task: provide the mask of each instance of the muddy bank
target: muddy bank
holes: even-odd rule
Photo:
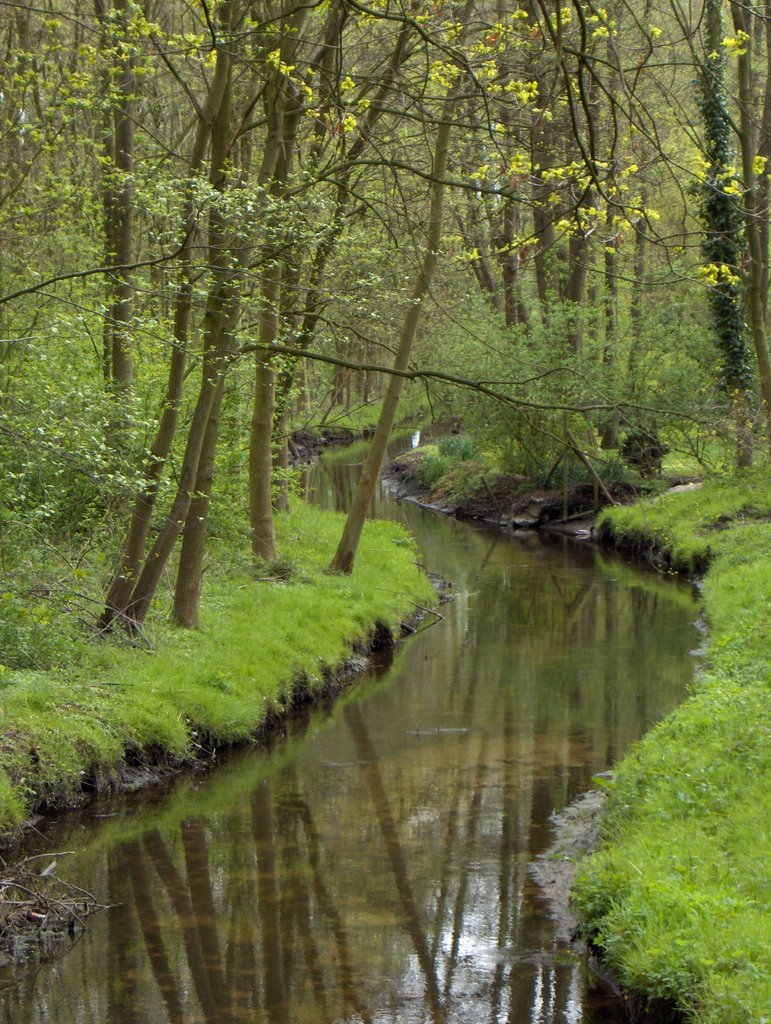
[[[486,475],[476,474],[460,495],[448,493],[441,483],[433,488],[422,484],[420,472],[422,453],[417,450],[401,456],[384,469],[382,476],[399,497],[451,516],[515,530],[522,529],[549,530],[586,538],[591,537],[597,512],[608,504],[629,504],[639,497],[639,487],[629,482],[608,482],[603,490],[591,483],[576,483],[567,490],[567,502],[561,488],[544,488],[524,478],[498,473]]]
[[[581,860],[598,848],[600,840],[601,826],[607,803],[607,792],[602,789],[594,789],[583,793],[561,811],[553,813],[551,819],[555,834],[554,842],[530,864],[530,870],[549,905],[550,912],[557,925],[557,936],[561,941],[570,943],[587,952],[587,943],[580,931],[580,921],[572,905],[570,896]],[[610,772],[602,774],[605,779],[610,777]]]
[[[581,793],[571,804],[550,816],[554,831],[553,843],[529,865],[530,871],[548,904],[550,913],[555,922],[557,939],[571,946],[585,960],[588,968],[599,984],[623,1002],[625,1015],[630,1024],[682,1024],[683,1014],[669,1001],[648,999],[642,995],[625,991],[617,978],[590,944],[582,929],[582,923],[572,903],[571,894],[582,860],[598,848],[601,841],[602,824],[607,804],[608,792],[604,787]],[[610,780],[613,772],[603,772],[597,780]]]
[[[626,557],[644,560],[661,572],[684,574],[693,577],[696,582],[706,573],[709,567],[710,558],[708,554],[692,554],[688,561],[679,560],[666,540],[662,540],[643,534],[618,530],[612,522],[606,520],[600,524],[596,531],[596,540],[603,545],[613,549]]]

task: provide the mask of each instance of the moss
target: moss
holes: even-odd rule
[[[325,670],[342,662],[356,643],[364,641],[377,622],[394,631],[417,603],[431,602],[434,592],[417,566],[413,542],[398,524],[376,521],[368,523],[353,577],[327,575],[326,570],[342,526],[342,517],[297,503],[293,513],[279,520],[281,550],[291,551],[297,568],[284,583],[271,578],[256,579],[243,553],[222,550],[207,574],[200,628],[192,633],[168,626],[162,610],[149,625],[154,650],[148,651],[107,644],[81,643],[74,659],[52,671],[4,672],[3,677],[0,742],[7,774],[0,776],[0,830],[12,828],[35,803],[68,803],[94,775],[108,776],[129,750],[133,759],[158,756],[185,757],[202,735],[216,745],[249,739],[265,722],[267,716],[291,700],[300,677],[313,690],[324,686]]]
[[[771,774],[771,658],[768,641],[771,600],[771,485],[758,473],[738,480],[709,481],[699,490],[670,495],[630,509],[615,509],[604,517],[620,542],[632,535],[657,544],[683,564],[692,566],[697,555],[710,557],[702,598],[711,631],[707,663],[688,701],[646,736],[617,767],[606,825],[607,844],[581,871],[575,894],[589,929],[625,985],[650,996],[673,999],[695,1020],[718,1024],[760,1024],[771,1005],[771,878],[768,821]]]

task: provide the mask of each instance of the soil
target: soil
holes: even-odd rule
[[[599,952],[591,946],[581,929],[581,923],[571,904],[570,896],[581,861],[598,847],[601,835],[601,826],[607,802],[607,790],[599,788],[582,793],[569,805],[551,816],[555,834],[553,843],[529,865],[531,873],[548,904],[550,913],[555,921],[558,940],[571,946],[577,954],[585,957],[588,968],[602,987],[623,1001],[626,1020],[633,1024],[683,1024],[683,1014],[672,1002],[664,1000],[650,1000],[639,994],[625,991],[615,976],[605,964]],[[613,773],[605,771],[597,779],[610,779]]]
[[[681,574],[690,577],[695,586],[709,567],[709,554],[693,556],[689,562],[676,559],[666,545],[647,537],[634,534],[616,533],[612,525],[604,521],[596,532],[596,540],[605,547],[611,548],[628,557],[643,560],[660,572]]]
[[[551,914],[557,925],[558,940],[586,949],[586,944],[579,930],[579,920],[570,902],[570,895],[581,859],[595,850],[599,844],[601,825],[607,801],[607,792],[602,789],[593,789],[580,795],[562,811],[553,813],[551,819],[556,836],[550,847],[536,858],[530,865],[531,872],[548,902]],[[601,777],[608,778],[611,773],[604,773]]]
[[[458,496],[445,494],[439,489],[426,488],[420,481],[421,452],[416,450],[399,457],[383,470],[383,477],[395,490],[398,496],[460,519],[468,519],[510,529],[534,529],[568,533],[578,537],[591,538],[597,511],[609,503],[609,497],[591,483],[576,483],[567,490],[567,516],[562,488],[545,488],[526,478],[503,474],[491,474],[475,478],[468,492]],[[623,504],[630,503],[639,497],[639,488],[630,482],[609,482],[605,486],[613,502]]]

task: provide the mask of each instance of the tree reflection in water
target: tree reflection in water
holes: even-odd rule
[[[107,895],[116,908],[95,921],[70,955],[52,967],[3,972],[0,1019],[20,1024],[305,1024],[459,1024],[468,1020],[536,1024],[610,1021],[603,1003],[586,995],[581,966],[562,947],[528,873],[528,862],[550,842],[549,818],[680,697],[692,671],[685,654],[693,644],[689,595],[588,550],[574,554],[534,539],[517,542],[399,506],[390,513],[411,518],[429,564],[455,578],[456,596],[441,624],[414,638],[385,677],[373,674],[329,712],[321,711],[272,751],[242,752],[207,776],[183,779],[152,807],[145,798],[137,814],[119,803],[116,817],[89,821],[91,841],[71,863],[85,887]],[[51,833],[51,843],[81,845],[83,828],[73,820]]]

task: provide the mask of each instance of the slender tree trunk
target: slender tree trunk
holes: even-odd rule
[[[644,215],[641,214],[635,222],[634,228],[635,234],[633,264],[633,280],[630,299],[631,340],[629,352],[627,374],[630,381],[634,382],[637,360],[642,343],[642,328],[646,283],[647,225]],[[641,197],[641,206],[645,208],[648,194],[643,190]]]
[[[395,370],[407,370],[412,349],[425,299],[429,292],[435,272],[442,231],[443,208],[449,144],[455,100],[452,95],[444,105],[443,118],[438,128],[435,145],[427,238],[421,265],[401,330],[394,366]],[[363,528],[370,506],[395,419],[404,378],[392,375],[387,387],[379,420],[353,498],[341,539],[330,567],[333,572],[352,573]]]
[[[170,510],[147,557],[131,596],[126,612],[129,621],[139,624],[143,622],[169,557],[186,521],[198,475],[198,468],[207,428],[214,406],[221,376],[226,373],[230,360],[228,341],[233,332],[238,315],[238,305],[230,286],[211,294],[206,317],[204,354],[201,386],[193,414],[175,496]]]
[[[348,151],[346,164],[338,180],[333,214],[317,246],[311,263],[305,295],[302,321],[296,333],[296,348],[305,350],[311,347],[324,302],[323,287],[327,264],[340,238],[350,206],[350,177],[356,162],[367,148],[399,70],[409,54],[409,43],[414,31],[411,25],[405,24],[401,29],[377,93],[367,110],[361,130]],[[331,101],[339,79],[339,35],[342,29],[341,11],[337,3],[330,11],[330,17],[319,64],[322,83],[321,93]],[[307,416],[311,416],[312,410],[307,363],[304,359],[290,363],[277,380],[276,410],[281,411],[283,394],[289,392],[296,371],[300,374],[298,407]],[[295,283],[295,271],[290,262],[284,271],[282,289]],[[317,145],[312,150],[313,160],[318,159]]]
[[[126,609],[128,620],[139,624],[143,622],[169,557],[185,523],[198,474],[200,458],[209,422],[221,382],[220,377],[226,373],[231,358],[230,343],[239,314],[236,263],[226,237],[226,224],[222,211],[215,206],[210,213],[209,230],[209,260],[212,278],[204,321],[204,342],[201,385],[192,418],[173,503],[141,570]],[[211,183],[217,191],[225,188],[225,172],[231,137],[231,102],[230,43],[223,40],[218,48],[218,58],[228,62],[226,82],[211,133]],[[220,21],[226,36],[230,27],[233,10],[233,2],[225,2],[220,9]],[[248,257],[243,246],[238,254],[241,261]]]
[[[276,377],[275,404],[272,432],[272,440],[274,456],[274,475],[277,479],[274,491],[274,511],[289,512],[289,437],[288,432],[291,408],[291,392],[298,360],[284,357]],[[298,339],[298,316],[294,310],[298,300],[301,272],[299,259],[285,259],[281,284],[280,308],[282,324],[287,336],[296,343]]]
[[[230,59],[225,49],[220,48],[210,89],[198,123],[190,160],[190,169],[183,208],[182,227],[185,241],[179,257],[181,265],[181,280],[176,292],[172,348],[166,393],[156,434],[144,472],[144,483],[135,500],[132,516],[123,547],[119,568],[110,585],[100,626],[107,627],[115,615],[125,613],[142,564],[160,482],[177,428],[184,380],[192,305],[193,280],[191,263],[196,215],[193,198],[195,179],[203,164],[214,120],[219,110],[228,81]]]
[[[771,18],[766,17],[764,21],[765,49],[766,60],[765,65],[765,87],[762,116],[759,128],[758,154],[764,161],[758,177],[758,203],[760,244],[762,261],[762,274],[760,284],[760,291],[763,304],[764,314],[768,320],[769,264],[769,223],[771,216]]]
[[[273,514],[272,479],[272,441],[275,400],[275,388],[274,355],[266,348],[259,347],[255,356],[255,393],[251,425],[249,460],[249,488],[252,549],[254,556],[265,561],[276,559],[276,541]],[[279,314],[278,305],[280,296],[281,262],[275,257],[263,270],[262,308],[260,315],[259,346],[270,346],[279,340]]]
[[[745,220],[745,232],[748,244],[749,257],[746,275],[746,296],[752,337],[756,358],[762,399],[765,411],[766,430],[769,446],[771,450],[771,362],[766,331],[763,285],[766,260],[762,248],[759,224],[762,211],[756,186],[754,163],[756,150],[752,111],[752,56],[750,46],[749,25],[745,7],[732,0],[731,7],[735,31],[747,34],[747,40],[738,57],[740,144],[744,188],[743,193]]]
[[[202,444],[194,489],[185,521],[176,582],[172,617],[176,624],[186,628],[196,628],[198,624],[201,586],[208,528],[208,514],[215,466],[220,417],[226,376],[222,372],[218,379],[213,402]]]
[[[727,190],[726,181],[731,178],[734,154],[732,147],[732,121],[725,101],[725,54],[722,47],[724,29],[722,0],[705,0],[706,44],[701,66],[701,108],[705,129],[705,151],[709,161],[709,169],[704,188],[703,216],[706,232],[702,250],[710,266],[714,267],[717,279],[710,289],[709,296],[717,338],[722,354],[722,374],[723,384],[734,411],[737,462],[740,468],[752,465],[752,436],[750,428],[750,396],[753,380],[751,357],[747,346],[744,304],[739,279],[744,252],[742,233],[743,208]]]
[[[554,206],[549,203],[553,190],[549,183],[543,180],[542,174],[552,163],[555,151],[552,125],[544,116],[544,109],[549,102],[549,91],[544,82],[538,79],[538,105],[541,111],[531,129],[531,165],[533,169],[532,201],[533,205],[533,230],[536,240],[534,263],[537,291],[544,323],[549,320],[549,306],[559,292],[558,279],[554,257],[555,237],[554,220]]]
[[[123,59],[118,83],[119,99],[114,114],[115,169],[119,177],[119,187],[114,196],[113,222],[116,264],[126,267],[132,262],[134,243],[133,172],[134,142],[134,127],[135,57],[130,53]],[[111,364],[113,382],[119,391],[127,391],[132,385],[134,375],[131,336],[131,321],[133,305],[133,292],[129,270],[117,271],[110,317],[113,327],[112,357]],[[128,47],[130,8],[129,0],[115,0],[115,10],[120,31]]]
[[[96,13],[103,27],[104,42],[120,53],[116,86],[117,97],[105,117],[102,146],[104,158],[103,198],[106,262],[126,267],[131,263],[134,245],[134,231],[133,186],[135,58],[130,40],[129,25],[130,12],[128,0],[114,0],[112,16],[103,0],[96,0]],[[134,377],[131,338],[133,295],[130,270],[122,269],[114,272],[107,280],[107,312],[104,327],[103,365],[105,377],[114,392],[117,414],[109,432],[117,438],[120,433],[119,423],[125,416],[124,398],[132,385]],[[104,84],[109,91],[113,90],[110,79]]]
[[[583,349],[584,327],[584,312],[583,308],[588,268],[588,240],[580,224],[576,223],[576,234],[571,235],[569,242],[569,273],[562,296],[567,305],[567,343],[574,353],[581,354]]]
[[[274,474],[276,478],[274,501],[274,511],[279,512],[286,512],[290,511],[289,490],[289,480],[290,456],[288,431],[289,421],[289,408],[287,404],[280,413],[277,406],[273,427],[274,439],[273,444],[275,453],[273,463]]]
[[[459,211],[456,211],[456,222],[466,249],[472,253],[471,268],[476,279],[481,293],[487,298],[492,308],[498,312],[500,305],[497,287],[490,265],[488,248],[478,208],[478,199],[475,193],[468,191],[466,198],[467,215],[465,220]]]
[[[509,327],[528,322],[526,307],[521,300],[519,292],[519,260],[514,251],[514,245],[518,224],[518,213],[517,204],[511,197],[504,200],[503,217],[503,228],[501,260],[501,266],[504,300],[505,324]]]
[[[533,189],[533,217],[534,233],[537,240],[534,261],[537,291],[543,315],[548,318],[549,305],[557,292],[555,272],[551,262],[554,258],[555,233],[548,203],[550,192],[549,186],[540,180],[540,176],[536,174]]]
[[[215,464],[224,381],[221,377],[207,426],[200,457],[194,495],[187,513],[175,593],[174,618],[179,625],[193,629],[197,624],[208,527],[208,515]],[[296,102],[285,118],[283,103],[272,103],[273,124],[261,166],[260,181],[264,185],[274,177],[274,183],[285,180],[290,168],[293,142],[300,110]],[[255,497],[252,488],[256,469],[270,490],[272,482],[272,472],[263,473],[261,460],[266,454],[270,459],[275,385],[273,380],[267,381],[267,394],[264,389],[266,382],[258,367],[256,374],[256,392],[267,404],[255,398],[255,409],[260,406],[258,416],[270,417],[265,444],[256,441],[254,412],[250,442],[250,517],[258,501],[262,509],[263,493]],[[278,324],[278,295],[273,296],[272,271],[275,264],[280,285],[282,264],[274,250],[271,257],[272,261],[263,277],[263,301],[270,292],[269,305],[276,317],[274,325]],[[267,559],[275,558],[275,536],[271,506],[268,523],[262,520],[260,526],[269,540],[264,552],[269,551],[271,534],[273,553]],[[247,259],[243,250],[237,259],[242,263]],[[277,327],[271,341],[279,340]],[[232,337],[227,344],[228,351],[232,350]],[[266,314],[264,303],[261,318]]]
[[[288,239],[284,237],[278,218],[274,217],[271,229],[274,236],[263,248],[262,290],[259,329],[260,347],[255,352],[255,389],[251,424],[249,454],[249,498],[252,551],[255,558],[270,562],[276,558],[277,551],[273,511],[273,454],[272,450],[276,378],[273,353],[269,348],[279,341],[281,323],[279,310],[282,274],[288,255]],[[266,95],[265,105],[270,121],[260,178],[264,185],[270,183],[270,192],[279,201],[285,185],[291,173],[294,150],[302,107],[290,81],[277,72],[274,82]]]
[[[618,294],[616,242],[610,237],[605,240],[604,273],[604,338],[603,363],[614,387],[614,401],[615,399],[615,380],[617,364],[618,322]],[[601,434],[603,448],[616,448],[618,444],[618,413],[614,410],[609,415]],[[609,205],[606,220],[607,231],[610,236],[613,230],[613,207]]]

